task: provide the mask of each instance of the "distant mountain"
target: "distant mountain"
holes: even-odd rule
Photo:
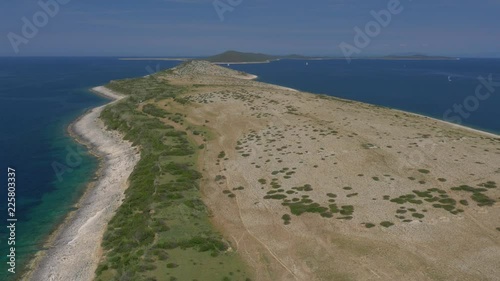
[[[380,57],[377,59],[396,60],[456,60],[458,59],[453,57],[439,56],[432,56],[417,54],[413,54],[415,55],[392,55],[388,56]]]
[[[226,51],[226,52],[203,59],[212,62],[232,62],[230,63],[239,62],[267,62],[278,59],[280,57],[258,53],[246,53],[234,51]]]
[[[321,57],[311,57],[299,55],[295,54],[282,56],[270,55],[259,53],[249,53],[234,51],[226,51],[226,52],[213,56],[208,57],[203,59],[211,62],[220,63],[247,63],[268,62],[281,59],[321,59]]]

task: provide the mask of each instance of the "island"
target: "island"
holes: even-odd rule
[[[146,77],[113,81],[94,90],[117,99],[112,104],[93,110],[74,124],[76,133],[102,157],[104,172],[96,185],[89,187],[89,194],[105,192],[112,194],[97,205],[90,199],[73,218],[59,234],[55,244],[34,271],[35,280],[49,280],[53,277],[91,276],[96,280],[424,280],[492,280],[497,278],[500,255],[500,210],[497,202],[500,197],[500,136],[471,129],[420,115],[329,96],[301,92],[291,89],[255,81],[256,76],[221,67],[206,61],[194,60]],[[265,59],[260,54],[251,60]]]
[[[281,60],[345,60],[345,57],[331,56],[307,56],[295,54],[287,55],[272,55],[260,53],[243,52],[230,50],[213,56],[197,58],[177,58],[173,57],[169,58],[153,58],[149,57],[137,58],[120,58],[120,60],[131,60],[140,61],[144,60],[151,61],[189,61],[193,60],[208,61],[217,64],[253,64],[268,63]],[[355,57],[349,58],[352,60],[421,60],[425,61],[430,60],[460,60],[460,58],[441,56],[434,56],[419,54],[413,54],[409,55],[397,55],[377,56]]]

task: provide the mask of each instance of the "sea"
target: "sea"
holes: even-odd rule
[[[107,100],[90,92],[90,88],[108,83],[110,80],[144,76],[159,70],[174,67],[179,62],[157,61],[123,61],[116,58],[0,58],[0,220],[0,280],[12,280],[16,278],[33,255],[42,248],[47,237],[61,223],[85,190],[87,182],[92,180],[98,167],[98,161],[68,135],[68,125],[90,108],[105,104]],[[7,210],[8,168],[15,169],[15,245],[8,245],[11,232],[7,227],[12,222],[6,222],[9,217]],[[8,270],[12,246],[15,246],[16,273],[12,274]]]
[[[37,251],[43,249],[45,240],[61,223],[85,190],[86,185],[95,175],[99,162],[68,135],[67,126],[90,108],[105,104],[107,100],[91,93],[90,88],[108,83],[110,80],[144,76],[180,64],[175,61],[128,61],[107,57],[79,58],[63,57],[0,58],[0,214],[0,280],[9,280],[16,277]],[[264,64],[231,64],[226,67],[259,75],[258,81],[276,84],[308,92],[324,94],[398,109],[458,123],[489,132],[500,133],[500,59],[462,59],[450,61],[418,61],[354,60],[349,63],[343,60],[282,60]],[[7,207],[8,168],[15,169],[15,216],[10,218]],[[15,247],[16,275],[8,271],[11,252],[9,242],[15,233]],[[13,222],[6,220],[15,218],[15,232],[6,227]]]

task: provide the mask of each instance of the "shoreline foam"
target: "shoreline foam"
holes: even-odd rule
[[[123,97],[103,87],[96,87],[91,91],[114,101],[105,105],[97,107],[89,111],[79,118],[69,126],[68,131],[79,142],[89,147],[90,153],[98,157],[100,161],[100,167],[96,173],[98,180],[89,184],[84,194],[76,205],[77,210],[69,214],[65,220],[51,236],[47,241],[45,249],[37,253],[26,273],[20,279],[25,280],[92,280],[101,255],[101,243],[107,224],[121,204],[125,191],[128,186],[128,178],[140,157],[137,149],[128,142],[123,140],[122,135],[114,131],[107,131],[103,122],[99,118],[101,112],[107,105],[117,102]]]

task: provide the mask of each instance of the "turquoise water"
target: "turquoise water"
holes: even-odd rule
[[[48,234],[54,230],[72,208],[81,195],[88,181],[92,179],[99,162],[68,135],[66,130],[69,124],[88,109],[105,103],[106,100],[89,92],[89,88],[107,83],[111,80],[148,75],[152,71],[173,67],[177,62],[125,61],[120,61],[115,58],[0,58],[0,180],[0,209],[2,221],[0,229],[0,253],[1,257],[0,280],[7,280],[16,276],[8,272],[7,257],[8,252],[6,223],[7,183],[7,166],[16,169],[16,248],[16,273],[28,262],[30,256],[40,250]],[[59,167],[65,166],[72,169],[59,176],[53,166]]]

